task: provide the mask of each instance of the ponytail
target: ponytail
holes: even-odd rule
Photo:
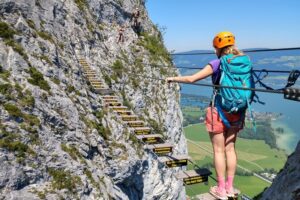
[[[222,54],[228,55],[226,54],[233,54],[237,56],[240,56],[245,54],[237,48],[238,47],[231,45],[233,46],[227,46],[221,49],[223,50],[221,50]]]

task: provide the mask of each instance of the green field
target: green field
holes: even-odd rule
[[[287,158],[287,157],[284,151],[275,149],[272,149],[261,140],[253,140],[238,138],[236,145],[237,152],[238,156],[238,165],[252,171],[260,171],[266,168],[270,169],[272,168],[278,171],[282,168]],[[212,148],[209,137],[204,124],[197,124],[195,125],[191,125],[184,128],[185,134],[188,141],[188,146],[189,154],[192,158],[199,166],[214,162],[213,161],[212,156]],[[260,193],[264,188],[269,186],[269,184],[262,180],[256,177],[252,176],[236,176],[235,181],[235,186],[242,191],[242,193],[246,194],[251,197],[253,197]],[[210,185],[199,184],[191,186],[187,186],[187,195],[192,196],[208,191],[210,186],[214,185],[215,183],[211,178],[209,184]]]
[[[199,108],[199,107],[186,106],[182,108],[182,110],[183,114],[188,115],[190,116],[199,118],[201,116],[205,115],[205,110]]]

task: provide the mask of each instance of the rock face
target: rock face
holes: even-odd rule
[[[179,105],[179,87],[175,85],[170,87],[158,80],[178,73],[173,67],[166,68],[161,66],[171,65],[171,60],[163,45],[159,29],[149,20],[143,0],[16,0],[1,0],[0,7],[0,199],[184,199],[185,193],[182,183],[173,176],[176,170],[164,168],[153,154],[145,152],[140,144],[133,138],[115,115],[102,109],[99,95],[92,92],[82,73],[82,69],[78,62],[78,58],[84,58],[121,100],[127,105],[157,133],[163,134],[168,142],[174,144],[177,154],[187,154],[186,142],[182,130],[182,116]],[[137,6],[142,12],[139,19],[141,23],[140,30],[132,26],[131,15],[134,11]],[[125,25],[124,42],[118,42],[119,27]]]
[[[300,142],[299,142],[296,148],[295,152],[290,155],[284,167],[279,173],[275,179],[270,187],[263,193],[261,198],[258,199],[269,200],[279,200],[283,199],[290,200],[299,200],[300,198],[300,146]]]

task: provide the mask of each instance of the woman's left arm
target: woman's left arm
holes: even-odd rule
[[[203,69],[198,72],[194,74],[189,76],[185,76],[169,77],[165,80],[168,82],[177,82],[188,83],[192,83],[205,78],[213,74],[213,70],[210,64],[207,64]]]

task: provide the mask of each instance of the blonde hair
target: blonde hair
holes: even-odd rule
[[[233,54],[237,56],[243,55],[245,54],[236,47],[237,46],[232,45],[231,46],[227,46],[223,48],[222,49],[222,54],[226,54],[225,55],[229,54]]]

